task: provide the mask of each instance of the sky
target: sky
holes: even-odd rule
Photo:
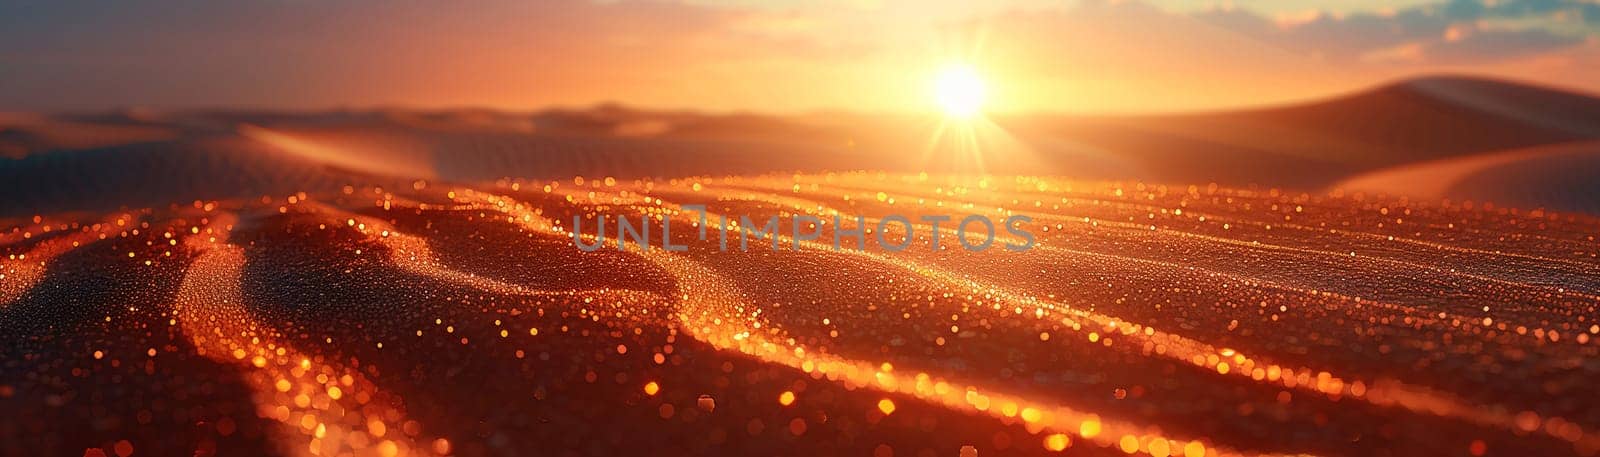
[[[897,0],[486,1],[463,3],[410,0],[244,0],[226,3],[202,0],[58,1],[0,0],[0,111],[80,112],[137,107],[156,109],[233,108],[300,110],[393,107],[428,108],[483,107],[514,110],[588,106],[611,102],[644,108],[736,112],[913,112],[932,108],[929,84],[942,67],[970,64],[989,89],[986,111],[1011,113],[1137,113],[1193,111],[1285,103],[1324,97],[1407,78],[1441,73],[1481,75],[1600,93],[1600,4],[1600,0],[1107,0],[948,2]]]

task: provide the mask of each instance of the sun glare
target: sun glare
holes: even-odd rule
[[[959,64],[945,67],[936,75],[933,85],[933,94],[936,101],[948,116],[958,118],[970,118],[979,113],[985,98],[985,85],[974,68],[969,65]]]

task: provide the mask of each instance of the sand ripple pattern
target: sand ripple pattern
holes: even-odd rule
[[[471,186],[419,182],[402,190],[368,187],[93,215],[57,215],[13,222],[0,248],[0,450],[2,455],[809,455],[942,456],[1071,454],[1177,456],[1292,455],[1594,455],[1600,452],[1600,241],[1600,220],[1568,214],[1262,190],[1005,177],[841,173],[647,181],[578,178],[558,181],[502,181]],[[1025,217],[1038,245],[1026,252],[961,250],[952,221],[935,228],[918,215]],[[720,253],[715,230],[722,217],[780,218],[779,251],[763,241]],[[618,249],[611,230],[599,252],[574,247],[573,222],[580,221],[579,241],[592,242],[601,216],[613,231],[618,215],[647,223],[655,249]],[[865,251],[830,249],[836,229],[867,230]],[[798,215],[820,218],[817,240],[796,239],[789,222]],[[699,239],[700,214],[684,207],[704,204],[710,238]],[[659,249],[667,222],[682,252]],[[877,223],[895,215],[909,216],[909,230]],[[877,237],[912,246],[896,253],[877,246]],[[1000,231],[995,246],[1021,239]]]

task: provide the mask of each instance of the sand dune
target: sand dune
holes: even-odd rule
[[[1496,152],[1423,162],[1362,174],[1336,184],[1333,188],[1348,191],[1375,192],[1428,199],[1452,198],[1473,200],[1517,207],[1545,207],[1558,210],[1600,213],[1600,141],[1585,141]]]
[[[154,125],[136,125],[69,119],[61,119],[35,114],[0,112],[0,159],[9,158],[16,159],[47,151],[60,150],[88,149],[123,144],[169,140],[176,138],[176,130],[166,126]]]
[[[750,114],[715,115],[641,111],[613,105],[591,109],[518,113],[478,110],[427,112],[389,109],[311,113],[220,111],[165,113],[127,112],[93,116],[12,115],[6,120],[4,148],[14,157],[0,163],[0,194],[19,196],[0,203],[0,216],[82,209],[155,206],[204,199],[254,197],[364,183],[407,185],[419,179],[472,183],[507,177],[656,177],[848,170],[1056,175],[1084,179],[1140,179],[1153,182],[1268,186],[1315,191],[1368,172],[1435,160],[1600,138],[1600,100],[1577,94],[1490,80],[1440,77],[1403,82],[1339,98],[1287,107],[1201,114],[1125,117],[999,116],[972,126],[954,126],[934,117],[844,115],[775,117]],[[1491,198],[1528,206],[1575,207],[1537,194],[1497,196],[1488,187],[1472,198]],[[1527,181],[1539,181],[1543,168],[1517,168]]]
[[[1066,118],[1019,120],[1016,129],[1024,139],[1033,139],[1041,149],[1051,150],[1050,140],[1067,150],[1098,150],[1135,160],[1151,180],[1187,182],[1213,182],[1236,185],[1257,184],[1314,190],[1361,172],[1422,161],[1539,145],[1600,138],[1600,98],[1491,80],[1451,77],[1409,80],[1334,99],[1286,107],[1187,115],[1108,118]]]
[[[7,196],[0,204],[0,214],[13,216],[76,210],[108,210],[126,206],[135,207],[186,205],[197,200],[254,198],[266,195],[282,196],[301,191],[314,192],[335,190],[349,183],[372,181],[379,184],[390,183],[385,178],[352,174],[294,156],[267,145],[228,133],[178,141],[138,143],[91,149],[40,153],[9,161],[0,166],[0,192]]]
[[[899,175],[873,172],[680,180],[523,180],[489,185],[335,191],[264,203],[253,199],[107,215],[10,251],[48,256],[0,299],[0,455],[81,454],[84,449],[136,455],[884,455],[1185,455],[1457,455],[1481,451],[1541,455],[1592,455],[1600,451],[1600,419],[1592,376],[1600,292],[1594,218],[1406,205],[1403,201],[1032,178]],[[1039,247],[1029,252],[932,250],[932,225],[890,226],[883,239],[912,241],[914,249],[833,252],[825,242],[778,238],[797,249],[722,252],[687,228],[698,216],[680,209],[701,202],[715,215],[861,215],[870,223],[897,213],[1030,214]],[[650,218],[651,233],[661,235],[668,219],[686,252],[579,251],[565,230],[576,217],[592,228],[600,214]],[[944,244],[959,235],[945,225]]]

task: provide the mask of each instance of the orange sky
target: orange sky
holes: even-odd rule
[[[614,102],[645,107],[721,111],[798,112],[822,110],[911,111],[930,109],[929,82],[935,69],[954,59],[972,62],[990,85],[990,112],[1163,112],[1267,104],[1325,96],[1403,77],[1438,72],[1485,74],[1598,92],[1600,84],[1600,43],[1591,24],[1600,21],[1599,6],[1582,2],[1501,0],[1496,7],[1458,10],[1416,1],[1335,11],[1314,0],[1295,10],[1293,1],[1226,8],[1179,0],[1046,2],[1021,0],[981,6],[888,0],[801,2],[718,1],[696,2],[554,0],[537,2],[489,1],[462,8],[421,1],[253,2],[215,4],[193,0],[116,3],[7,4],[0,7],[0,63],[8,82],[0,88],[0,110],[94,110],[134,106],[159,108],[238,107],[293,109],[388,106],[529,109]]]

